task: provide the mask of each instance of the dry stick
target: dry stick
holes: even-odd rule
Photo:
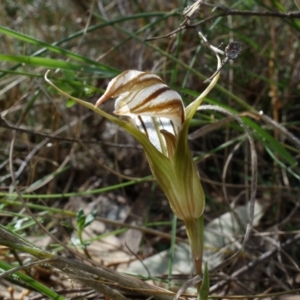
[[[189,21],[196,18],[199,13],[201,5],[205,1],[201,0],[198,0],[193,4],[189,6],[188,6],[184,9],[183,14],[185,16],[185,20],[181,23],[181,27],[182,26],[187,23],[189,23]]]
[[[13,268],[0,274],[0,279],[4,278],[18,271],[28,269],[26,268],[31,268],[32,266],[42,264],[47,263],[53,260],[51,259],[44,259],[42,260],[36,261],[28,264]]]
[[[63,131],[61,130],[65,130],[66,126],[63,127],[51,134],[49,134],[28,129],[19,127],[13,125],[8,123],[0,114],[0,125],[1,127],[26,133],[26,134],[35,135],[64,142],[79,143],[80,143],[80,141],[85,144],[97,144],[102,145],[119,148],[126,148],[138,150],[143,150],[141,146],[136,145],[120,144],[112,143],[103,141],[78,139],[71,138],[57,137],[59,136],[55,136]],[[84,116],[80,118],[81,121],[89,117],[93,113],[89,113]],[[73,126],[73,123],[78,123],[78,121],[76,120],[72,122],[68,125]]]
[[[206,135],[224,126],[230,122],[234,120],[234,118],[230,117],[226,117],[224,118],[219,120],[211,124],[207,125],[204,126],[198,129],[193,132],[188,136],[189,140],[193,140]]]
[[[81,296],[75,296],[71,298],[67,298],[70,299],[74,300],[79,299],[88,299],[87,297],[91,295],[95,294],[95,291],[91,291],[91,289],[89,288],[74,288],[72,289],[67,289],[69,290],[64,289],[60,289],[56,290],[56,293],[61,295],[70,294],[76,293],[77,294],[81,293]],[[30,300],[44,300],[44,296],[42,296],[38,295],[38,296],[31,297]]]
[[[240,142],[236,144],[234,148],[229,154],[226,160],[223,168],[222,177],[222,189],[224,197],[225,200],[228,206],[230,206],[230,202],[228,197],[227,190],[225,183],[227,171],[229,167],[229,165],[234,156],[234,154],[240,147],[243,143],[245,141],[240,141]],[[237,217],[236,213],[235,216],[236,217]]]
[[[151,271],[150,273],[149,269],[145,263],[144,263],[142,258],[141,257],[140,258],[138,254],[131,250],[131,249],[128,245],[126,241],[124,242],[125,246],[132,256],[134,256],[139,262],[143,267],[147,273],[148,277],[151,278]]]
[[[241,51],[241,45],[240,43],[235,41],[231,42],[226,46],[225,51],[223,51],[216,47],[210,44],[206,38],[202,33],[199,26],[197,26],[196,29],[200,38],[204,41],[205,45],[210,49],[216,54],[217,53],[224,55],[225,53],[226,57],[222,62],[220,67],[214,72],[212,76],[211,76],[203,82],[206,83],[210,82],[216,75],[218,75],[221,70],[228,60],[234,60],[237,58]]]
[[[219,269],[223,268],[229,264],[240,254],[249,238],[253,226],[254,210],[255,201],[257,188],[257,156],[254,141],[252,137],[249,129],[243,122],[239,117],[228,111],[223,108],[217,106],[211,105],[203,105],[198,108],[198,110],[211,110],[220,112],[229,116],[235,119],[244,129],[248,139],[250,145],[251,165],[252,180],[251,183],[250,207],[249,214],[249,219],[241,248],[234,254],[222,263],[215,267],[210,270],[210,274],[216,273]],[[185,290],[191,286],[193,286],[202,280],[202,276],[197,275],[193,278],[185,283],[180,289],[176,295],[175,299],[177,299]]]
[[[262,113],[258,116],[264,121],[280,131],[280,133],[285,135],[292,143],[296,145],[299,150],[300,148],[300,139],[298,138],[287,130],[285,127],[278,123],[274,120],[272,119],[268,116]]]
[[[197,25],[196,30],[199,36],[203,41],[205,45],[206,46],[212,51],[216,54],[217,53],[223,55],[225,54],[225,52],[216,47],[209,43],[205,36],[203,35],[199,26],[198,27]]]
[[[300,19],[300,12],[296,11],[297,12],[290,12],[286,13],[278,12],[260,12],[248,11],[234,10],[226,9],[226,11],[218,14],[216,15],[210,16],[198,22],[193,24],[189,24],[186,19],[182,22],[178,28],[168,34],[156,37],[148,38],[144,41],[148,41],[155,40],[165,38],[170,38],[175,34],[183,30],[187,29],[194,28],[207,22],[218,18],[227,16],[232,15],[248,16],[252,16],[267,17],[267,16],[274,17],[282,18],[295,19]],[[217,8],[221,8],[220,6]]]
[[[185,17],[185,18],[178,28],[167,35],[166,35],[155,37],[145,39],[145,41],[150,41],[159,39],[167,37],[170,37],[180,31],[186,28],[189,24],[191,20],[196,18],[199,13],[201,5],[201,4],[205,4],[203,0],[197,0],[195,3],[189,6],[185,7],[184,11],[183,9],[183,14]]]
[[[242,295],[226,295],[226,297],[225,296],[215,295],[211,296],[213,300],[214,299],[218,299],[223,300],[224,298],[226,299],[238,300],[251,299],[286,299],[282,297],[278,297],[280,296],[287,295],[296,295],[300,292],[300,288],[291,290],[287,291],[281,292],[268,293],[268,289],[265,293],[263,293],[252,295],[246,295],[248,296]],[[286,298],[287,299],[291,299],[290,298]],[[296,299],[294,298],[292,298],[292,299]]]
[[[241,51],[241,45],[239,42],[233,41],[234,42],[230,42],[225,49],[225,54],[226,56],[221,65],[215,72],[212,76],[204,81],[204,83],[210,82],[221,70],[225,64],[226,64],[229,59],[232,60],[238,59],[237,58]]]
[[[268,251],[264,253],[260,256],[254,261],[250,262],[232,274],[229,278],[230,279],[236,277],[245,273],[251,269],[265,261],[278,252],[278,248],[272,248],[274,249]],[[281,248],[285,248],[290,245],[291,245],[299,240],[300,240],[300,234],[298,234],[291,238],[289,239],[285,242],[281,244]],[[226,283],[225,281],[217,283],[215,286],[212,287],[212,292],[219,288],[223,287]]]
[[[50,265],[59,269],[64,273],[69,274],[73,278],[82,281],[81,278],[83,278],[86,285],[93,287],[96,291],[101,292],[107,287],[103,288],[104,283],[100,282],[97,278],[101,278],[114,284],[118,284],[114,287],[124,290],[125,289],[141,294],[152,296],[162,300],[172,300],[174,296],[174,293],[166,290],[146,283],[133,277],[121,274],[104,266],[95,267],[74,259],[70,259],[58,256],[35,246],[31,244],[26,240],[11,232],[0,224],[0,244],[19,251],[28,253],[40,259],[49,259],[49,265]]]
[[[109,280],[114,283],[119,283],[118,287],[121,289],[128,289],[129,291],[133,291],[137,293],[156,297],[163,300],[173,300],[174,293],[158,287],[149,284],[139,280],[130,276],[124,275],[120,276],[118,273],[107,268],[96,268],[70,259],[59,257],[50,264],[66,272],[70,272],[77,276],[74,270],[80,272],[96,275],[105,279]],[[96,285],[100,283],[95,280]]]

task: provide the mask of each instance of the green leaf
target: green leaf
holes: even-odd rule
[[[64,79],[66,79],[68,81],[72,81],[76,79],[75,72],[71,70],[64,70],[62,71]]]
[[[79,210],[76,215],[76,220],[77,226],[79,231],[82,231],[83,230],[86,218],[86,215],[85,217],[83,209],[79,209]]]
[[[97,210],[94,210],[93,212],[87,215],[85,220],[84,227],[86,227],[92,223],[95,219],[97,215]]]
[[[73,107],[76,103],[76,102],[71,99],[68,99],[66,103],[66,107],[69,108]]]

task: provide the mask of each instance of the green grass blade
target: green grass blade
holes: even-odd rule
[[[42,41],[23,34],[17,32],[8,28],[6,28],[2,26],[0,26],[0,33],[2,33],[6,35],[17,39],[22,41],[36,45],[40,47],[43,47],[55,53],[63,54],[67,57],[77,60],[80,62],[87,64],[93,65],[110,71],[116,74],[117,70],[111,67],[107,66],[106,66],[96,61],[90,59],[84,56],[79,55],[68,50],[52,45]]]
[[[66,298],[56,293],[51,289],[40,283],[33,278],[19,271],[16,271],[11,277],[17,281],[21,280],[29,286],[34,290],[42,294],[50,299],[57,300],[65,300]],[[12,269],[12,267],[6,263],[2,261],[0,261],[0,269],[1,269],[5,271]]]
[[[297,165],[297,161],[294,158],[290,153],[290,152],[286,150],[284,146],[269,134],[268,132],[255,122],[250,119],[246,117],[242,117],[243,121],[256,133],[257,133],[256,138],[257,138],[264,143],[262,144],[267,143],[270,149],[272,149],[272,152],[279,154],[289,165],[289,167],[293,168]],[[217,105],[233,113],[238,114],[238,111],[219,101],[211,99],[212,98],[206,98],[206,102],[210,103],[211,104]],[[195,93],[187,89],[185,89],[183,90],[187,93]]]
[[[176,10],[168,13],[162,12],[154,12],[140,13],[116,19],[109,21],[104,20],[101,24],[93,25],[88,28],[74,33],[63,39],[58,41],[51,44],[41,41],[23,34],[17,32],[6,27],[0,26],[0,33],[10,36],[28,43],[34,44],[43,48],[35,52],[30,56],[39,56],[47,52],[48,50],[53,52],[62,54],[85,63],[97,66],[102,69],[106,70],[111,73],[107,77],[112,77],[116,75],[119,71],[114,68],[97,62],[89,59],[87,57],[76,54],[70,51],[64,49],[57,46],[72,40],[81,36],[84,34],[92,32],[101,29],[101,28],[110,26],[127,21],[142,18],[148,18],[160,16],[165,18],[176,14]],[[16,69],[22,65],[18,64],[11,69]],[[0,74],[0,78],[6,74]]]
[[[270,135],[267,131],[262,128],[257,124],[248,118],[242,118],[245,123],[253,130],[258,134],[258,137],[262,140],[263,144],[267,143],[267,144],[273,152],[277,153],[289,164],[291,168],[295,167],[297,164],[297,162],[287,150],[283,147],[281,143],[280,143]]]
[[[49,199],[66,198],[76,196],[90,195],[95,194],[99,194],[117,189],[136,184],[137,183],[143,182],[148,180],[152,178],[152,176],[147,176],[136,180],[128,181],[126,182],[97,189],[79,192],[75,192],[60,194],[27,194],[25,193],[21,196],[25,199]],[[15,193],[5,193],[1,192],[0,197],[18,198],[17,197],[19,196]]]
[[[113,73],[108,69],[91,66],[74,63],[55,59],[38,57],[27,56],[23,56],[9,55],[0,54],[0,60],[11,62],[43,67],[48,68],[62,69],[76,71],[81,71],[93,73],[101,75],[105,77],[113,76],[116,73]]]

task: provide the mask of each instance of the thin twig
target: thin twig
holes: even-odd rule
[[[9,231],[9,230],[0,224],[0,244],[14,249],[19,251],[28,253],[40,259],[50,259],[48,264],[60,270],[64,273],[101,293],[112,296],[113,295],[112,299],[120,299],[125,300],[118,290],[123,290],[125,289],[136,293],[151,296],[155,296],[156,299],[165,300],[173,300],[174,293],[159,287],[151,285],[131,276],[123,275],[100,264],[96,267],[93,266],[73,258],[70,259],[56,255],[37,247],[18,235]],[[106,285],[110,283],[115,284],[113,289]],[[99,278],[103,278],[100,282]]]
[[[247,272],[256,266],[269,259],[278,252],[278,249],[279,248],[275,247],[270,250],[265,252],[261,255],[254,261],[249,262],[248,264],[242,267],[238,270],[235,272],[231,274],[230,278],[234,278],[243,274]],[[280,248],[286,248],[286,247],[295,243],[300,240],[300,234],[298,234],[293,237],[289,239],[285,242],[280,245]],[[223,281],[219,281],[216,285],[211,288],[211,292],[212,292],[220,288],[227,283]]]
[[[4,278],[18,271],[23,270],[30,268],[35,265],[38,265],[46,263],[51,261],[51,259],[44,259],[42,260],[36,261],[28,264],[13,268],[0,274],[0,279]]]
[[[167,34],[161,36],[148,38],[144,41],[148,41],[155,40],[165,38],[170,38],[176,34],[177,33],[186,29],[191,29],[203,24],[221,17],[229,16],[230,15],[247,16],[270,17],[284,18],[291,19],[300,19],[300,12],[298,11],[284,13],[282,12],[267,12],[269,11],[261,12],[252,11],[232,10],[220,6],[216,7],[225,11],[224,12],[214,15],[208,17],[200,21],[193,24],[189,23],[187,18],[180,24],[178,28],[171,32]]]
[[[44,137],[50,139],[57,140],[62,142],[79,143],[81,142],[85,144],[97,144],[112,147],[121,148],[125,148],[139,150],[143,150],[141,146],[136,145],[138,146],[127,144],[119,144],[102,141],[92,140],[79,139],[69,138],[59,137],[55,135],[58,134],[67,128],[65,126],[62,128],[51,134],[49,134],[32,130],[20,127],[18,127],[8,123],[0,114],[0,125],[1,127],[26,133],[26,134],[39,136]],[[81,121],[91,116],[91,113],[88,113],[79,120]],[[76,121],[72,121],[69,125],[72,126],[78,123],[78,120],[74,120]]]

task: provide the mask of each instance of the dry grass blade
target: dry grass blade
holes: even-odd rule
[[[256,120],[261,120],[275,129],[279,130],[280,133],[290,140],[290,142],[294,144],[299,150],[300,148],[300,139],[295,135],[290,132],[283,126],[266,115],[262,113],[247,112],[243,112],[238,114],[239,117],[244,117],[246,116],[252,118]],[[189,139],[192,140],[208,134],[222,127],[230,122],[235,119],[232,117],[227,117],[222,119],[215,122],[215,123],[204,126],[190,134],[189,135]]]
[[[181,25],[185,24],[187,22],[192,19],[196,18],[197,14],[199,14],[200,9],[201,5],[203,2],[203,0],[197,0],[195,3],[189,6],[184,9],[183,14],[185,17],[186,18]]]
[[[193,140],[206,135],[222,127],[230,122],[235,119],[232,117],[227,117],[220,120],[219,120],[212,124],[206,125],[196,130],[190,134],[189,135],[189,139],[192,140]]]
[[[273,256],[278,252],[278,248],[276,247],[264,253],[260,256],[254,261],[252,261],[247,264],[231,274],[232,279],[233,278],[237,278],[236,277],[246,273],[246,272],[250,271],[256,267],[269,259]],[[300,240],[300,234],[297,234],[293,237],[288,239],[283,243],[280,246],[281,250],[296,243]],[[226,282],[222,281],[221,281],[211,288],[213,293],[214,289],[215,290],[219,289],[221,286],[226,284]]]
[[[300,11],[300,0],[294,0],[294,1]]]
[[[154,286],[130,276],[124,275],[105,267],[101,266],[95,267],[84,263],[75,259],[70,259],[59,256],[33,246],[25,240],[21,239],[18,235],[10,233],[5,227],[0,226],[0,244],[16,250],[26,252],[33,255],[37,258],[42,260],[38,263],[44,264],[45,262],[49,265],[59,269],[65,274],[91,287],[97,291],[115,299],[125,299],[123,295],[120,292],[125,290],[131,292],[139,294],[144,294],[149,296],[153,296],[158,299],[165,300],[172,300],[175,294],[164,289]],[[102,283],[103,279],[107,284]],[[110,284],[114,288],[109,288]]]

